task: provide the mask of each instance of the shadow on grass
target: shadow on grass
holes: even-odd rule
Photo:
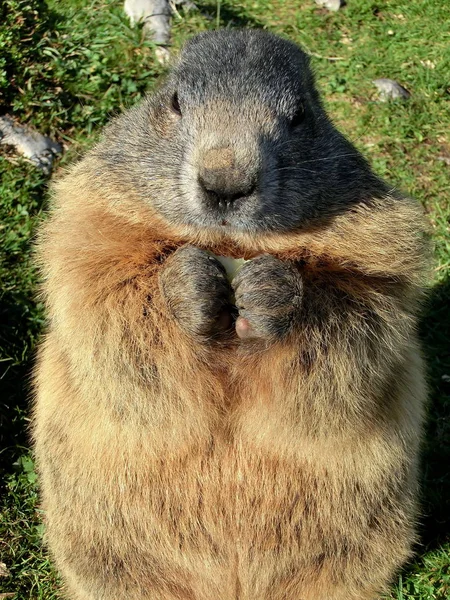
[[[221,27],[230,28],[263,28],[264,26],[263,22],[248,15],[244,6],[240,8],[236,6],[234,7],[223,4],[220,7],[220,23]],[[202,3],[200,7],[202,13],[207,14],[212,19],[216,19],[217,13],[217,4],[209,3]]]
[[[34,340],[38,337],[41,326],[40,320],[36,316],[36,311],[33,294],[24,292],[14,293],[7,292],[2,294],[0,298],[0,319],[2,326],[0,337],[2,356],[0,367],[0,473],[11,471],[13,461],[25,452],[29,442],[28,423],[29,403],[31,394],[30,387],[30,379],[34,354],[33,352]]]
[[[423,514],[421,531],[423,544],[429,549],[433,549],[442,542],[450,539],[450,278],[434,287],[425,308],[421,324],[420,332],[428,367],[428,376],[430,391],[427,426],[423,452],[422,469],[423,473],[422,494],[423,498],[422,505]]]
[[[0,220],[2,224],[2,243],[0,247],[0,408],[0,488],[3,481],[2,472],[11,471],[13,461],[23,454],[28,443],[27,423],[30,392],[30,378],[34,348],[41,333],[43,322],[43,310],[37,301],[36,284],[37,274],[31,256],[33,235],[45,203],[47,179],[43,174],[25,162],[13,165],[3,161],[0,165]]]

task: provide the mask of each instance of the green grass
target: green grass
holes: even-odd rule
[[[450,596],[450,239],[450,168],[442,158],[450,159],[450,82],[450,5],[440,0],[348,0],[348,6],[338,13],[327,13],[309,0],[221,0],[220,26],[266,27],[303,45],[314,55],[312,61],[328,110],[337,124],[367,156],[379,174],[420,200],[428,213],[435,250],[434,282],[422,320],[421,333],[429,366],[430,401],[427,434],[424,442],[422,542],[412,563],[405,568],[389,597],[398,600],[443,600]],[[0,7],[0,113],[9,112],[60,139],[66,150],[60,165],[68,163],[88,147],[111,116],[135,102],[154,85],[163,70],[155,61],[152,45],[142,41],[141,30],[130,30],[119,0],[5,0]],[[0,593],[12,593],[15,599],[59,599],[57,580],[42,545],[43,528],[39,514],[36,477],[27,447],[29,377],[35,346],[43,327],[43,310],[36,296],[36,274],[30,259],[33,233],[45,207],[47,179],[11,152],[2,151],[0,158],[0,323],[0,467],[3,478],[0,523],[0,562],[6,563],[11,576],[0,578]],[[183,13],[174,19],[173,36],[175,49],[193,33],[217,26],[217,2],[198,0],[201,12]],[[395,78],[413,93],[409,102],[378,103],[371,80],[380,77]],[[325,57],[339,57],[334,62]]]

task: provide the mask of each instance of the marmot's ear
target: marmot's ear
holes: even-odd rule
[[[305,103],[303,102],[299,102],[299,104],[295,113],[290,122],[290,125],[291,129],[294,129],[300,125],[302,124],[305,119],[306,115],[306,110]]]
[[[182,115],[178,94],[179,93],[175,90],[172,95],[171,100],[171,108],[172,110],[176,115],[181,117]]]

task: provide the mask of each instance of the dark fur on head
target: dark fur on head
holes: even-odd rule
[[[316,90],[307,55],[292,43],[261,30],[224,30],[195,36],[185,47],[177,63],[160,89],[141,104],[115,121],[108,130],[105,141],[98,147],[98,155],[105,164],[105,171],[116,176],[118,184],[144,202],[150,203],[169,223],[230,231],[284,231],[303,227],[315,219],[335,214],[354,204],[387,193],[386,185],[373,175],[363,157],[334,127],[324,111]]]

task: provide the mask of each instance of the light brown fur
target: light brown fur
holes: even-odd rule
[[[298,233],[223,236],[187,227],[172,228],[148,207],[91,184],[90,173],[96,169],[92,159],[81,162],[57,187],[54,210],[41,232],[39,247],[50,326],[40,352],[36,376],[35,436],[49,546],[66,584],[68,597],[78,600],[363,600],[376,599],[411,552],[414,535],[417,457],[425,393],[422,363],[414,331],[424,265],[420,210],[409,200],[374,199],[370,207],[356,207]],[[223,344],[199,344],[188,338],[168,316],[158,283],[158,272],[175,249],[185,243],[248,258],[265,252],[300,262],[305,284],[303,331],[282,343],[260,348],[234,340]]]

